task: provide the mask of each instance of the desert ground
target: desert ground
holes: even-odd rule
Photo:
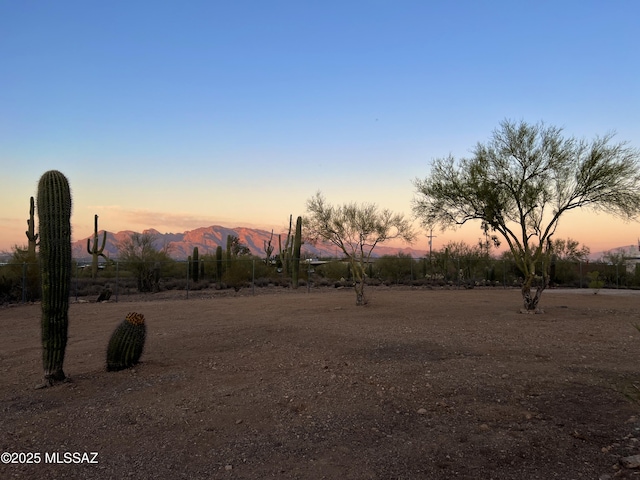
[[[632,291],[548,290],[542,296],[543,315],[521,315],[519,290],[495,288],[465,290],[398,287],[368,288],[370,304],[358,308],[351,289],[259,289],[257,294],[196,291],[187,299],[167,294],[120,297],[119,302],[76,302],[71,305],[65,371],[70,381],[43,389],[34,389],[42,380],[39,304],[0,307],[0,351],[0,452],[19,463],[0,463],[1,479],[269,479],[593,479],[640,478],[629,457],[640,454],[640,333],[632,325],[640,322],[640,294]],[[146,315],[147,337],[141,363],[131,370],[105,372],[106,345],[114,328],[132,311]]]

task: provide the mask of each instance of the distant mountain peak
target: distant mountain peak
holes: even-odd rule
[[[177,260],[184,260],[193,253],[193,247],[198,247],[199,255],[214,254],[218,246],[226,247],[226,240],[229,235],[237,236],[242,244],[246,245],[254,256],[265,257],[264,246],[271,238],[271,231],[244,227],[235,227],[231,228],[218,225],[213,225],[208,227],[201,227],[181,233],[162,233],[154,229],[146,229],[141,232],[125,231],[114,233],[107,231],[107,238],[104,251],[109,258],[116,259],[118,255],[118,245],[135,233],[150,234],[156,236],[156,248],[162,248],[168,246],[170,256]],[[317,244],[313,245],[305,243],[302,247],[302,254],[317,257],[331,258],[336,256],[336,246],[329,244]],[[374,256],[391,255],[401,252],[417,257],[424,256],[426,251],[412,249],[408,247],[402,248],[379,245],[374,251]],[[86,249],[87,237],[76,241],[72,245],[73,258],[80,260],[91,258]],[[277,254],[277,232],[273,232],[272,246],[276,247],[273,254]],[[284,231],[281,235],[286,236],[288,232]],[[103,230],[97,232],[102,235]],[[338,252],[338,256],[343,256]]]

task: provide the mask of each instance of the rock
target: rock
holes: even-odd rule
[[[425,408],[421,408],[417,410],[417,413],[420,415],[424,415],[428,412],[427,411]]]
[[[225,468],[226,471],[231,471],[233,469],[232,465],[226,465]]]
[[[626,468],[631,469],[635,469],[640,468],[640,454],[639,454],[631,456],[620,458],[620,463]]]

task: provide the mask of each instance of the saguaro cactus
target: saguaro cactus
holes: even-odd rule
[[[191,258],[192,264],[191,262],[192,273],[191,271],[193,281],[197,283],[199,280],[200,267],[199,262],[199,251],[197,246],[193,248],[193,253]]]
[[[98,258],[101,256],[106,259],[106,256],[103,254],[106,243],[107,232],[105,230],[103,233],[102,247],[98,247],[99,244],[98,239],[98,216],[96,213],[94,220],[93,248],[91,248],[91,238],[87,239],[87,250],[90,255],[92,255],[92,278],[96,278],[98,267]]]
[[[38,186],[37,199],[39,226],[41,275],[42,283],[42,317],[41,322],[45,386],[65,379],[63,364],[68,335],[68,314],[71,277],[71,227],[70,222],[72,203],[70,190],[67,178],[60,171],[51,170],[41,176]]]
[[[292,262],[292,282],[293,288],[297,288],[298,286],[299,269],[302,239],[302,220],[301,215],[297,217],[295,234],[293,243]]]
[[[278,236],[279,248],[279,256],[283,271],[286,276],[290,273],[290,262],[292,254],[292,237],[291,233],[292,227],[292,215],[290,215],[289,230],[287,234],[285,245],[283,250],[282,246],[281,235]]]
[[[37,242],[39,235],[35,233],[35,225],[34,218],[35,206],[34,199],[33,195],[30,199],[30,217],[27,221],[28,226],[28,230],[25,232],[28,239],[28,256],[29,262],[34,262],[36,257],[36,248]]]
[[[110,339],[107,350],[107,371],[115,371],[125,369],[133,366],[138,363],[143,350],[146,337],[146,328],[144,315],[131,311],[113,333]]]
[[[264,247],[263,248],[265,252],[266,256],[265,263],[267,266],[271,265],[271,258],[273,253],[274,247],[272,244],[273,236],[273,230],[272,228],[271,235],[269,241],[263,240]]]
[[[216,251],[216,278],[218,282],[219,283],[220,283],[222,279],[223,269],[223,251],[222,246],[217,246]]]

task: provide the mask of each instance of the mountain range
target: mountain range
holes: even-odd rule
[[[230,228],[217,225],[203,227],[181,233],[162,233],[154,229],[145,230],[136,233],[151,234],[154,238],[154,245],[158,250],[167,245],[170,256],[177,260],[184,260],[192,254],[194,247],[198,247],[199,255],[214,254],[218,245],[225,249],[228,235],[232,235],[239,238],[240,243],[248,247],[253,255],[265,257],[264,245],[271,240],[271,244],[274,248],[273,254],[279,253],[278,234],[262,230],[243,227]],[[333,258],[342,257],[341,253],[333,244],[323,243],[318,243],[314,245],[305,243],[301,248],[302,256]],[[118,246],[122,241],[130,238],[135,232],[127,230],[115,233],[107,232],[104,254],[115,260],[118,256]],[[394,255],[400,252],[417,258],[426,255],[427,251],[408,248],[401,248],[378,245],[371,256]],[[72,254],[74,259],[85,260],[92,258],[87,249],[87,239],[91,238],[93,248],[93,236],[72,242]],[[103,230],[98,232],[98,241],[102,247]],[[286,231],[281,234],[283,246],[287,235]]]

